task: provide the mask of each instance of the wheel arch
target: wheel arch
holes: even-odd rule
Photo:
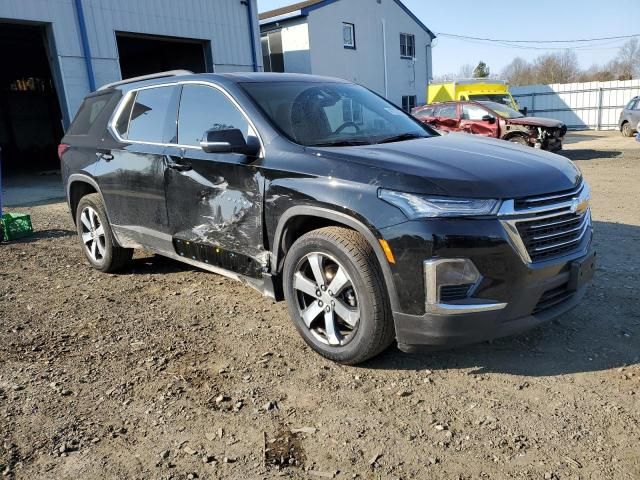
[[[302,233],[327,226],[342,226],[356,231],[362,235],[371,246],[375,254],[383,275],[391,306],[396,311],[399,305],[392,273],[384,252],[374,232],[361,221],[347,214],[322,207],[306,206],[293,206],[280,216],[274,235],[272,246],[271,267],[273,272],[280,276],[288,247],[287,242],[293,244],[290,227],[303,225],[303,229],[296,229],[295,233]]]

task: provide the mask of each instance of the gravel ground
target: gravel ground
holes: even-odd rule
[[[37,233],[32,238],[0,245],[0,473],[10,478],[38,479],[115,478],[198,478],[241,479],[249,478],[476,479],[640,479],[640,311],[638,305],[640,278],[640,144],[618,135],[588,132],[570,137],[565,154],[575,160],[591,185],[599,262],[595,283],[580,307],[556,321],[519,336],[440,353],[408,355],[393,349],[360,367],[343,367],[324,360],[305,347],[288,318],[284,304],[274,304],[241,284],[167,260],[139,253],[129,270],[117,275],[99,274],[84,262],[65,203],[17,209],[31,214]]]

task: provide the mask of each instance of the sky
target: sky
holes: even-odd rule
[[[404,4],[434,32],[488,38],[514,40],[568,40],[640,34],[640,0],[617,2],[597,0],[538,0],[526,2],[495,2],[496,8],[489,7],[494,3],[477,0],[459,0],[450,3],[434,0],[404,0]],[[433,56],[434,76],[450,73],[456,74],[465,63],[475,65],[481,60],[487,63],[493,73],[498,73],[517,55],[530,61],[541,54],[556,51],[543,49],[505,47],[499,44],[465,41],[441,36],[434,41]],[[577,53],[581,68],[587,68],[595,63],[603,64],[614,58],[620,46],[625,40],[599,42],[578,48],[571,48]],[[258,7],[261,12],[295,3],[299,0],[258,0]],[[531,47],[542,48],[538,43],[526,44]]]

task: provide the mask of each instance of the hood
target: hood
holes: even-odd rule
[[[559,128],[564,126],[564,122],[554,119],[538,117],[523,117],[521,118],[509,119],[505,119],[508,123],[518,125],[535,126],[551,128]]]
[[[448,135],[377,145],[308,149],[314,155],[336,160],[333,175],[386,188],[413,193],[478,198],[515,198],[556,192],[573,188],[581,181],[581,173],[571,161],[561,156],[505,141],[470,135],[453,133]]]

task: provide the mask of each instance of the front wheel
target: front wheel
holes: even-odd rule
[[[326,358],[343,364],[355,364],[363,362],[386,349],[394,340],[394,330],[388,296],[381,271],[372,248],[362,235],[355,231],[340,227],[326,227],[305,234],[294,243],[287,255],[284,266],[284,289],[290,315],[298,331],[309,346]]]
[[[525,137],[518,135],[516,135],[508,139],[508,141],[519,144],[525,146],[529,146],[529,144]]]

